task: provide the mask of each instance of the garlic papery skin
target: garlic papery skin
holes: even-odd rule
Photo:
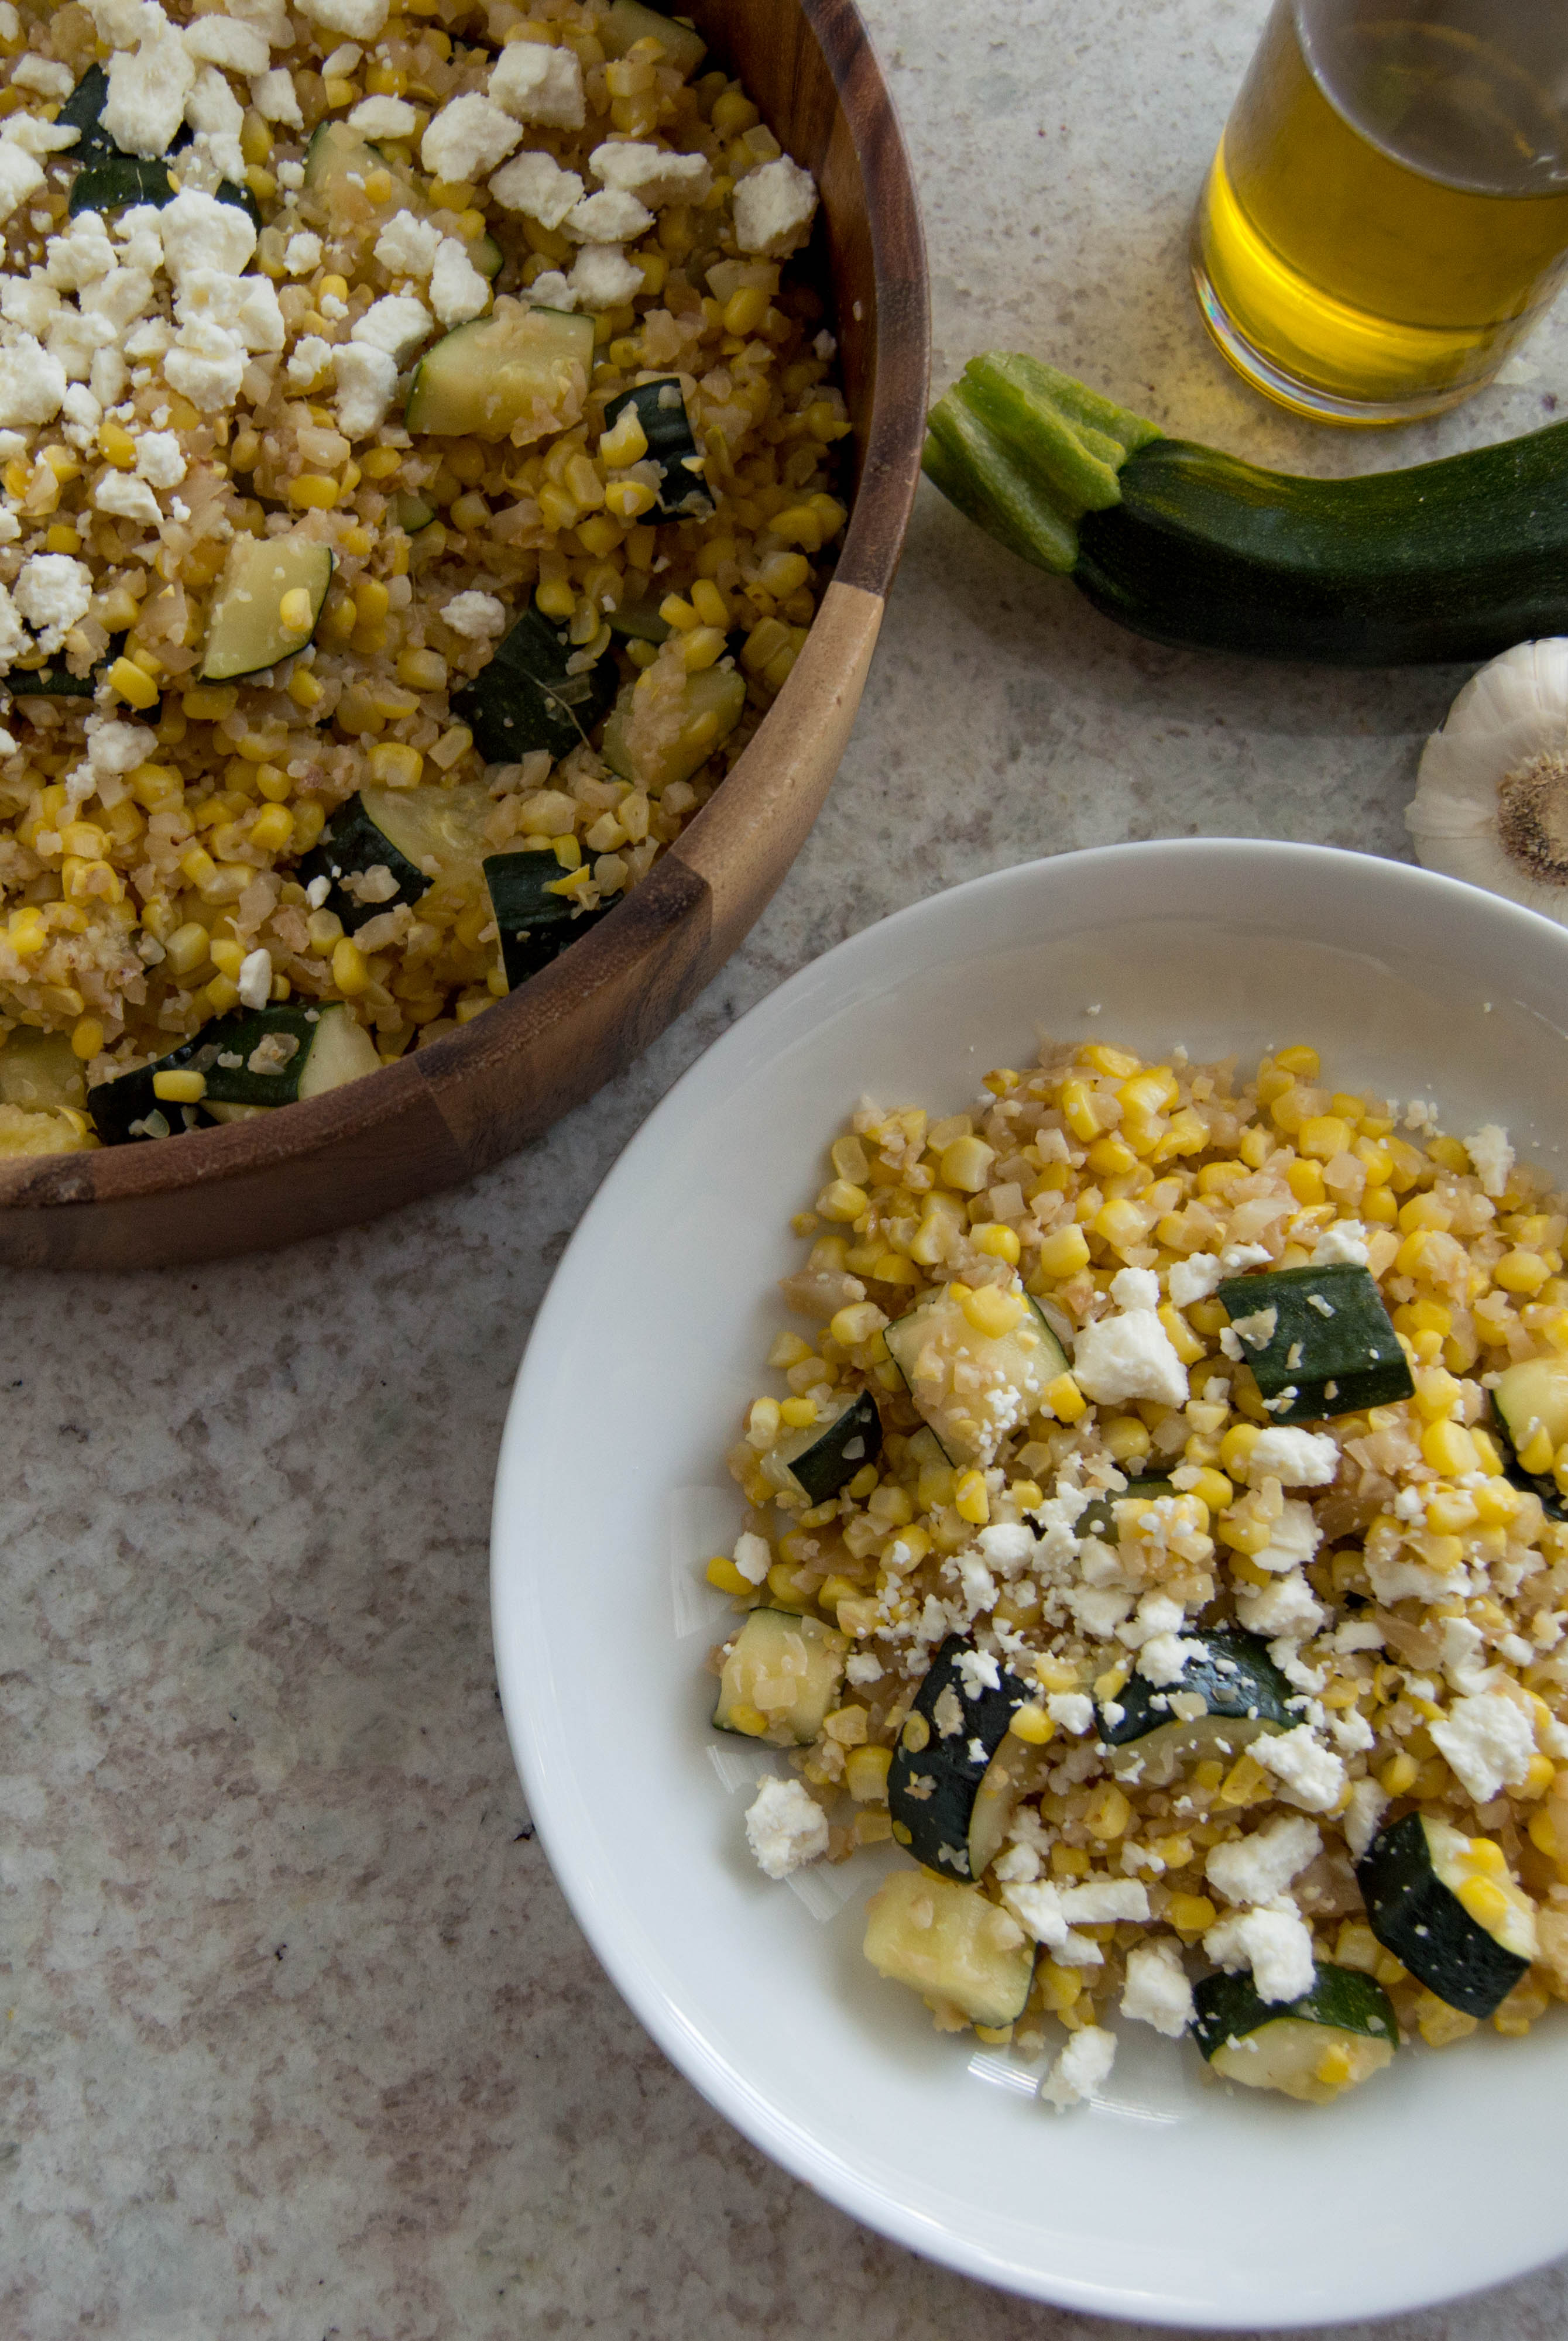
[[[1484,666],[1460,692],[1442,729],[1429,739],[1419,765],[1417,790],[1404,817],[1423,865],[1499,894],[1568,925],[1568,637],[1519,644]]]

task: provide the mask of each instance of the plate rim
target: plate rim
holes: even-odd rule
[[[1568,978],[1568,928],[1506,898],[1423,867],[1349,849],[1290,840],[1199,837],[1118,842],[1004,865],[918,899],[842,939],[757,1000],[685,1068],[608,1165],[549,1280],[520,1361],[502,1432],[491,1518],[491,1621],[497,1684],[511,1752],[556,1883],[595,1957],[636,2018],[673,2065],[713,2108],[769,2157],[834,2208],[923,2257],[1009,2295],[1110,2319],[1208,2332],[1297,2329],[1413,2313],[1461,2301],[1532,2274],[1568,2249],[1568,2216],[1561,2238],[1531,2257],[1483,2266],[1465,2282],[1396,2289],[1307,2321],[1251,2304],[1220,2306],[1008,2266],[990,2246],[948,2228],[873,2183],[770,2102],[667,1999],[645,1963],[604,1926],[591,1879],[580,1869],[570,1838],[557,1827],[555,1763],[502,1655],[521,1622],[527,1594],[505,1563],[504,1522],[516,1498],[518,1424],[535,1377],[559,1351],[554,1316],[579,1248],[590,1249],[621,1178],[634,1176],[636,1155],[682,1113],[689,1088],[711,1077],[714,1061],[743,1054],[755,1029],[781,1018],[827,973],[882,947],[886,931],[943,919],[956,900],[1038,881],[1041,872],[1170,861],[1292,862],[1356,880],[1369,869],[1396,888],[1508,926],[1561,953]]]

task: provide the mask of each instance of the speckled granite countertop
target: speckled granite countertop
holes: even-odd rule
[[[1184,655],[1118,635],[1064,588],[998,556],[924,491],[874,675],[834,796],[792,876],[734,964],[637,1069],[540,1143],[468,1191],[292,1254],[165,1277],[6,1280],[5,1603],[0,1617],[0,2333],[5,2341],[494,2340],[519,2335],[934,2341],[957,2328],[1001,2341],[1107,2330],[982,2291],[864,2233],[761,2159],[694,2096],[640,2033],[585,1950],[529,1830],[492,1682],[485,1550],[493,1461],[512,1376],[548,1274],[598,1180],[664,1091],[723,1027],[801,963],[869,921],[951,882],[1040,852],[1128,837],[1209,832],[1300,837],[1398,855],[1418,747],[1462,679],[1454,671],[1340,675]],[[915,152],[931,241],[938,384],[986,344],[1034,347],[1172,427],[1308,469],[1380,464],[1532,427],[1568,389],[1568,314],[1553,321],[1499,386],[1441,425],[1375,441],[1319,434],[1255,403],[1208,350],[1184,282],[1185,215],[1263,12],[1263,1],[870,0],[869,15]],[[1555,2269],[1485,2299],[1379,2328],[1402,2341],[1533,2341],[1568,2326],[1568,2288]]]

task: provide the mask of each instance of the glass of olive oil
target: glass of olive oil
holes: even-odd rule
[[[1195,217],[1191,254],[1198,299],[1210,331],[1231,363],[1255,385],[1294,410],[1344,423],[1390,423],[1428,414],[1458,402],[1488,381],[1547,307],[1568,271],[1568,0],[1277,0],[1223,135]]]

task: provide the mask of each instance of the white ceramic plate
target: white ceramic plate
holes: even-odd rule
[[[1568,2246],[1559,2144],[1568,2086],[1568,2017],[1556,2011],[1525,2045],[1484,2035],[1441,2055],[1404,2051],[1391,2072],[1327,2111],[1203,2084],[1197,2051],[1131,2025],[1104,2097],[1060,2117],[1019,2087],[1009,2060],[935,2033],[917,1997],[876,1977],[861,1957],[862,1910],[893,1849],[803,1874],[803,1893],[764,1879],[746,1852],[741,1818],[766,1755],[711,1733],[704,1651],[732,1612],[702,1581],[703,1562],[737,1532],[743,1508],[721,1462],[782,1319],[771,1288],[801,1257],[786,1226],[825,1177],[824,1150],[862,1093],[960,1111],[988,1067],[1027,1061],[1039,1037],[1104,1037],[1204,1058],[1310,1040],[1336,1085],[1435,1101],[1449,1130],[1505,1122],[1522,1153],[1555,1163],[1568,1133],[1568,932],[1485,894],[1406,866],[1312,847],[1194,840],[1085,852],[1003,872],[915,906],[836,948],[754,1010],[684,1077],[611,1172],[559,1267],[524,1358],[504,1439],[494,1519],[493,1599],[498,1670],[512,1744],[554,1870],[594,1950],[643,2022],[688,2078],[764,2150],[841,2207],[914,2249],[1000,2286],[1092,2312],[1177,2324],[1254,2327],[1386,2315],[1507,2278]]]

